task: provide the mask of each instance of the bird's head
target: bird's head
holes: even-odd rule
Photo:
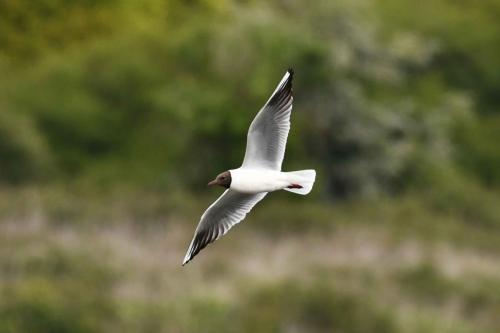
[[[232,178],[231,179],[231,174],[229,171],[225,171],[217,176],[214,180],[208,183],[208,187],[209,186],[219,185],[226,188],[229,188],[231,184]]]

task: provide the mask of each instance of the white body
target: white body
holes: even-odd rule
[[[231,183],[230,188],[239,192],[246,193],[251,193],[270,192],[283,189],[287,187],[291,184],[292,180],[287,177],[287,174],[283,172],[266,169],[260,169],[238,168],[239,169],[230,170],[231,176]]]
[[[315,179],[315,170],[305,170],[293,172],[284,172],[267,169],[246,168],[242,167],[237,169],[229,170],[231,174],[231,182],[230,189],[244,193],[252,193],[271,192],[283,189],[301,194],[306,194],[310,192]],[[302,189],[289,189],[288,187],[294,184],[302,186]]]

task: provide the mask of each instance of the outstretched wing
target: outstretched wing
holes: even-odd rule
[[[228,189],[205,211],[201,218],[200,222],[197,227],[193,238],[183,261],[183,266],[187,263],[206,246],[218,239],[225,234],[236,224],[243,220],[248,212],[261,200],[264,198],[267,192],[252,194],[243,193]]]
[[[290,118],[293,100],[292,91],[293,70],[289,69],[270,98],[254,119],[250,126],[247,137],[247,142],[246,151],[242,167],[257,168],[264,168],[276,170],[281,170],[281,166],[284,156],[287,138],[290,127]]]

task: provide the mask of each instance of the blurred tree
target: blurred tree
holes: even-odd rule
[[[11,112],[5,108],[0,111],[0,183],[13,184],[21,184],[29,182],[43,180],[48,174],[50,167],[50,157],[47,150],[46,143],[43,137],[33,124],[32,119]]]
[[[401,20],[383,21],[395,4],[383,5],[366,1],[305,4],[302,0],[266,4],[262,2],[204,1],[184,2],[151,0],[138,4],[117,0],[103,2],[81,1],[71,4],[37,5],[30,11],[24,11],[20,1],[7,2],[3,16],[27,15],[26,20],[48,20],[58,27],[53,34],[70,43],[76,33],[65,26],[75,19],[67,8],[82,8],[82,33],[92,37],[84,43],[75,41],[75,46],[44,56],[35,39],[46,36],[17,29],[27,49],[34,48],[42,53],[35,69],[12,69],[17,74],[5,97],[11,110],[20,112],[47,147],[49,158],[63,179],[107,179],[110,183],[123,181],[171,187],[198,184],[221,170],[238,166],[242,159],[248,125],[288,66],[296,68],[295,108],[285,167],[289,169],[305,164],[320,168],[326,191],[335,197],[368,196],[396,192],[412,187],[415,179],[439,174],[422,170],[436,166],[452,167],[462,159],[470,160],[464,169],[482,178],[497,181],[496,160],[489,151],[473,149],[474,142],[485,141],[481,124],[462,140],[456,138],[465,122],[474,121],[476,107],[485,101],[484,96],[466,92],[466,86],[452,83],[451,68],[435,66],[453,46],[442,42],[443,38],[457,40],[456,34],[437,34],[441,26],[436,24],[434,30],[416,28]],[[100,25],[92,23],[110,10],[122,8],[125,14],[103,21],[113,34],[93,32]],[[13,57],[17,51],[8,43],[3,46]],[[26,165],[29,158],[5,165]],[[482,67],[481,73],[472,71],[473,77],[483,77]],[[494,125],[488,137],[496,137]],[[491,166],[486,169],[477,166],[484,163]],[[497,27],[491,20],[487,26]],[[396,21],[406,29],[393,25]]]
[[[497,155],[490,147],[489,142],[497,142],[500,138],[500,95],[497,90],[500,85],[500,24],[498,18],[500,14],[500,2],[493,0],[487,0],[480,3],[451,1],[447,0],[415,2],[409,1],[378,1],[375,8],[384,20],[383,28],[388,33],[395,31],[413,31],[432,38],[437,46],[434,56],[429,65],[427,71],[437,77],[447,89],[461,89],[474,99],[475,110],[478,115],[487,115],[484,119],[469,125],[455,134],[459,144],[457,148],[460,162],[467,173],[467,177],[474,177],[489,186],[499,186],[500,166]]]
[[[107,33],[114,29],[115,20],[111,20],[118,9],[119,0],[106,0],[102,1],[90,0],[77,0],[73,1],[61,0],[43,0],[34,2],[27,0],[5,0],[0,3],[0,56],[15,61],[34,61],[41,53],[55,49],[60,49],[69,45],[79,44],[89,38]]]

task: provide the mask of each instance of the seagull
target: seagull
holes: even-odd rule
[[[215,241],[225,234],[235,225],[242,221],[252,208],[270,192],[284,190],[303,195],[308,194],[312,189],[316,175],[315,170],[305,170],[289,172],[282,172],[281,167],[284,156],[287,138],[290,127],[290,119],[293,99],[292,92],[293,69],[289,69],[285,74],[275,90],[264,106],[260,110],[249,127],[245,156],[241,167],[223,172],[207,185],[209,186],[219,185],[227,189],[203,214],[195,232],[182,264],[183,266],[193,259],[197,254],[209,244]]]

